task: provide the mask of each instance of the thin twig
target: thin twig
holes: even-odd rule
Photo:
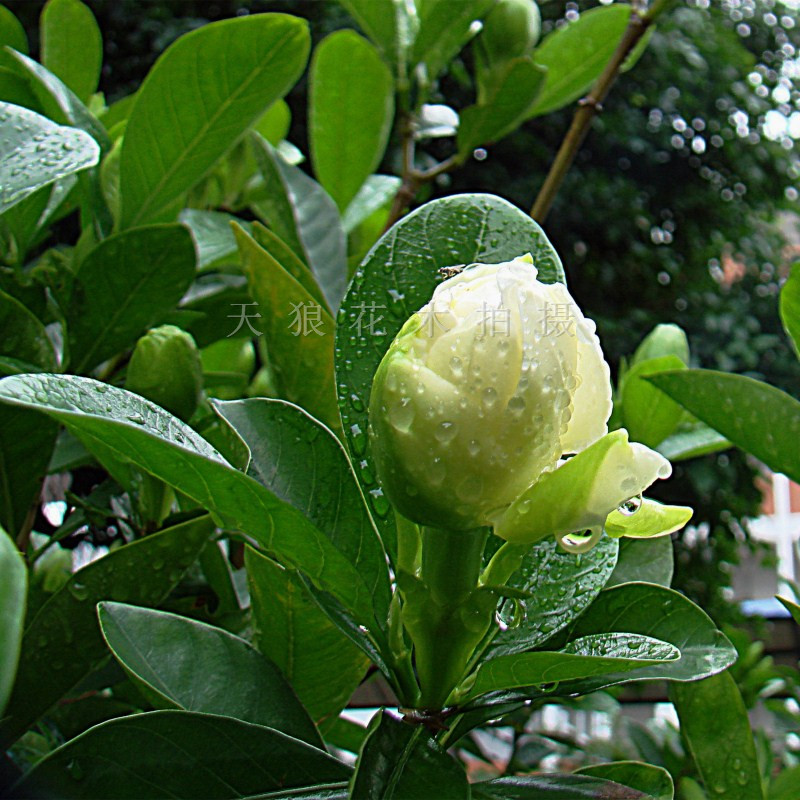
[[[530,213],[531,217],[541,223],[546,217],[567,173],[571,166],[595,116],[602,110],[602,105],[614,83],[624,62],[655,21],[674,0],[657,0],[647,12],[634,5],[628,25],[614,53],[589,93],[580,101],[569,129],[550,168],[549,172],[537,196]]]

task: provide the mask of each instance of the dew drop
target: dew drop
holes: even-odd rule
[[[525,398],[515,395],[508,401],[508,409],[514,417],[520,417],[526,408]]]
[[[127,414],[127,419],[132,422],[139,425],[145,425],[145,418],[140,414]]]
[[[81,601],[86,600],[89,596],[89,591],[87,587],[76,581],[69,582],[69,590],[75,599]]]
[[[619,506],[618,510],[620,514],[627,516],[631,516],[637,512],[641,507],[643,502],[641,494],[627,500]]]
[[[443,444],[449,444],[455,437],[457,433],[457,426],[452,422],[445,421],[440,423],[435,430],[434,435],[437,440],[438,441]]]

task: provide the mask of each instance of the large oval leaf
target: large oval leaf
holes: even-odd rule
[[[4,212],[44,186],[98,163],[100,150],[94,139],[83,131],[75,128],[57,125],[46,118],[30,110],[4,102],[0,103],[0,213]]]
[[[245,555],[251,599],[255,646],[277,664],[312,717],[318,723],[335,717],[345,706],[356,688],[364,678],[369,662],[362,652],[346,637],[317,604],[296,572],[285,568],[248,547]]]
[[[225,716],[276,729],[319,747],[323,745],[313,723],[277,667],[245,641],[219,628],[170,613],[118,603],[105,602],[98,605],[98,615],[103,636],[111,651],[135,682],[145,688],[148,697],[157,697],[156,708],[173,708]]]
[[[91,9],[79,0],[48,0],[40,16],[41,61],[46,68],[56,75],[85,103],[96,90],[100,75],[103,52],[102,35]]]
[[[552,536],[530,547],[518,569],[514,572],[507,585],[527,594],[523,599],[507,602],[515,607],[506,619],[503,608],[500,612],[501,619],[510,626],[497,635],[487,653],[487,659],[532,649],[553,636],[580,615],[591,603],[603,588],[617,563],[618,541],[604,535],[593,549],[579,557],[563,551]]]
[[[216,408],[250,448],[251,456],[249,473],[276,495],[304,513],[320,530],[324,531],[357,568],[371,592],[377,617],[382,620],[388,612],[391,592],[385,554],[368,513],[347,455],[338,439],[302,409],[279,400],[253,398],[249,400],[215,403]]]
[[[779,389],[748,377],[709,370],[692,369],[654,375],[645,378],[701,420],[716,430],[732,443],[764,462],[773,471],[783,473],[795,481],[800,481],[800,456],[797,445],[800,428],[800,402]]]
[[[172,202],[199,180],[276,99],[280,98],[290,89],[305,67],[310,41],[305,20],[282,14],[261,14],[209,24],[180,38],[159,59],[136,94],[120,156],[121,228],[169,219]]]
[[[616,49],[627,27],[632,7],[622,3],[609,6],[598,7],[582,13],[578,19],[550,33],[532,53],[534,62],[548,69],[544,86],[537,99],[530,116],[542,115],[562,107],[581,97],[600,75]]]
[[[561,262],[539,225],[518,209],[495,195],[465,194],[436,200],[419,208],[391,228],[371,250],[352,280],[338,316],[335,353],[337,392],[345,437],[358,468],[357,474],[388,543],[392,541],[393,522],[388,504],[376,482],[367,449],[368,406],[373,376],[382,357],[406,320],[429,300],[441,277],[438,268],[476,262],[499,263],[528,252],[532,254],[541,280],[548,282],[565,280]]]
[[[10,536],[0,526],[0,718],[2,718],[15,676],[20,651],[26,602],[27,574],[25,563]]]
[[[58,364],[54,350],[43,323],[17,299],[0,290],[0,374],[41,370],[48,371],[56,371]]]
[[[153,404],[132,393],[86,378],[45,375],[29,375],[7,378],[0,382],[0,401],[45,412],[60,421],[79,437],[88,450],[112,455],[120,462],[127,462],[165,481],[214,514],[221,527],[244,532],[291,567],[300,569],[321,588],[334,595],[358,620],[359,624],[373,625],[374,614],[371,593],[348,557],[321,531],[296,509],[276,497],[255,480],[231,467],[212,446],[187,425]]]
[[[26,626],[22,644],[19,673],[7,710],[7,717],[0,725],[0,743],[13,741],[79,681],[109,653],[100,633],[94,608],[100,600],[132,601],[146,606],[155,606],[162,602],[195,559],[214,528],[207,515],[172,527],[114,550],[75,573],[66,584],[43,604]]]
[[[703,610],[679,593],[667,588],[646,583],[628,583],[605,590],[576,622],[570,633],[571,637],[580,637],[607,632],[636,633],[670,643],[680,650],[681,657],[678,661],[647,667],[625,674],[606,676],[594,680],[578,682],[572,686],[579,692],[585,693],[599,687],[630,680],[659,679],[691,681],[718,673],[735,661],[737,654],[730,642],[717,628]]]
[[[631,671],[656,664],[675,662],[680,658],[680,651],[671,644],[647,636],[619,633],[590,635],[571,642],[564,651],[558,652],[541,651],[503,656],[482,663],[476,672],[474,682],[469,685],[466,701],[494,691],[547,684]]]
[[[115,235],[104,240],[88,253],[78,268],[66,314],[70,357],[72,370],[79,373],[87,371],[132,344],[138,336],[176,305],[194,278],[196,254],[191,236],[184,226],[175,224],[147,226]]]
[[[467,800],[470,796],[470,789],[463,769],[446,751],[439,747],[422,725],[410,726],[384,711],[374,717],[370,724],[367,737],[362,747],[351,786],[351,797],[355,800],[406,800],[412,798],[435,798],[439,800]]]
[[[350,769],[323,751],[275,730],[221,716],[181,711],[157,711],[113,720],[96,726],[58,748],[43,759],[12,788],[13,795],[19,797],[57,797],[63,800],[90,800],[101,797],[105,800],[195,800],[231,800],[279,790],[348,780]]]
[[[701,681],[684,684],[675,684],[670,687],[670,697],[679,715],[681,736],[688,745],[695,763],[709,793],[730,800],[762,800],[764,796],[760,764],[746,707],[735,681],[729,672],[724,672]]]
[[[309,119],[309,134],[312,162],[318,179],[343,213],[366,179],[377,167],[383,156],[391,129],[394,110],[394,84],[391,72],[372,45],[353,31],[345,30],[335,32],[322,41],[315,51],[310,70]]]

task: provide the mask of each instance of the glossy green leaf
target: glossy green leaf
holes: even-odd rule
[[[309,295],[325,309],[329,309],[328,303],[320,286],[310,268],[278,235],[260,223],[253,223],[251,234],[258,244],[265,250],[307,291]]]
[[[782,288],[780,294],[779,306],[781,319],[785,330],[791,339],[796,353],[800,356],[800,262],[796,262],[793,266],[789,276]]]
[[[345,232],[349,234],[375,212],[384,206],[395,196],[401,185],[402,179],[396,176],[376,174],[368,177],[347,207],[343,215],[342,224]]]
[[[436,798],[440,800],[469,800],[470,790],[463,767],[435,743],[426,729],[421,725],[413,726],[402,722],[384,710],[375,716],[368,727],[368,734],[361,750],[351,782],[350,797],[354,800],[406,800],[412,798]]]
[[[103,57],[102,36],[91,9],[79,0],[48,0],[40,16],[41,63],[61,80],[85,103],[97,89]]]
[[[72,293],[66,314],[72,370],[77,373],[86,372],[130,345],[148,328],[159,322],[161,317],[177,303],[191,283],[195,274],[195,250],[189,231],[180,224],[144,227],[114,235],[104,240],[88,253],[77,269]]]
[[[377,516],[385,542],[391,542],[394,535],[392,516],[387,502],[375,482],[371,460],[366,450],[369,400],[373,375],[392,340],[407,319],[428,301],[441,278],[438,268],[475,262],[498,263],[531,251],[542,281],[551,282],[565,279],[560,260],[540,227],[524,213],[502,199],[491,195],[467,194],[440,199],[426,204],[402,219],[377,242],[353,278],[338,317],[336,340],[336,382],[345,436],[355,463],[359,464],[358,476],[373,511]]]
[[[4,102],[0,102],[0,209],[1,214],[23,200],[40,188],[98,163],[100,151],[96,142],[84,132],[74,128],[57,125],[46,118],[30,110]]]
[[[137,92],[121,153],[120,180],[122,203],[120,226],[124,228],[169,219],[174,201],[198,181],[271,104],[290,90],[305,66],[309,45],[307,23],[299,18],[281,14],[258,14],[211,23],[181,37],[160,57]]]
[[[68,213],[77,194],[74,190],[83,173],[74,173],[37,190],[5,212],[2,219],[2,227],[3,231],[0,235],[0,256],[9,266],[25,264],[28,252],[38,246],[49,234],[50,223]]]
[[[670,688],[670,696],[678,713],[682,738],[687,742],[694,761],[709,794],[724,797],[728,800],[764,800],[764,790],[752,731],[743,699],[731,674],[727,671],[697,682],[682,684],[673,684]]]
[[[579,18],[545,37],[532,54],[534,62],[547,68],[547,77],[543,88],[531,112],[531,116],[538,116],[554,111],[576,100],[586,92],[600,75],[613,54],[627,27],[632,8],[624,3],[590,9],[580,14]]]
[[[660,442],[656,448],[664,457],[673,462],[689,459],[730,448],[732,444],[721,435],[706,425],[699,423],[685,430],[679,430]]]
[[[797,437],[800,432],[800,402],[777,388],[751,378],[709,370],[693,369],[655,375],[647,379],[694,415],[726,437],[729,441],[762,461],[774,471],[784,473],[793,480],[800,481],[800,456],[797,449]]]
[[[144,686],[158,708],[174,708],[229,717],[275,729],[318,747],[323,746],[314,724],[277,667],[245,641],[221,629],[170,613],[105,601],[98,606],[98,616],[102,633],[113,654],[136,684]]]
[[[2,407],[0,411],[0,525],[15,538],[28,520],[34,505],[38,500],[56,439],[57,425],[50,420],[44,420],[40,415],[25,409]]]
[[[254,129],[273,145],[278,146],[281,141],[285,139],[289,132],[291,121],[291,111],[286,101],[281,99],[272,104],[255,125]]]
[[[238,263],[238,250],[230,222],[235,222],[249,233],[252,228],[251,224],[232,215],[221,212],[187,208],[180,212],[179,221],[189,229],[195,244],[197,255],[197,270],[202,272],[227,264]]]
[[[301,406],[332,428],[338,428],[338,410],[335,393],[333,371],[334,322],[330,315],[278,261],[242,229],[237,226],[234,230],[240,253],[243,269],[248,281],[249,292],[258,306],[261,318],[256,321],[266,338],[271,364],[275,371],[281,392],[286,399]],[[312,373],[315,379],[308,380]]]
[[[174,526],[113,550],[76,572],[62,588],[50,597],[27,623],[24,632],[18,677],[7,710],[7,718],[0,725],[0,742],[13,741],[106,657],[108,651],[99,629],[95,612],[96,603],[103,600],[131,601],[151,608],[160,604],[194,561],[214,529],[207,515]]]
[[[572,638],[607,632],[635,633],[670,643],[680,650],[681,658],[677,661],[646,667],[627,673],[612,675],[564,686],[565,691],[575,691],[586,693],[600,687],[633,680],[656,679],[691,681],[718,673],[735,661],[737,654],[730,642],[715,626],[712,620],[699,607],[677,592],[667,588],[646,583],[627,583],[603,591],[577,621],[569,633]]]
[[[615,567],[619,543],[609,537],[602,537],[596,546],[579,558],[562,550],[552,536],[530,547],[521,565],[508,582],[508,586],[530,595],[519,600],[509,601],[507,605],[516,607],[507,618],[503,606],[499,616],[509,627],[497,635],[487,653],[487,658],[530,650],[548,639],[575,619],[587,608],[602,589]]]
[[[53,346],[41,321],[14,297],[0,291],[0,374],[21,371],[56,371],[58,365]]]
[[[253,137],[253,143],[257,161],[268,195],[253,206],[288,247],[308,265],[320,286],[331,309],[336,310],[345,291],[347,276],[345,237],[336,205],[321,186],[309,177],[298,167],[289,165],[267,142],[259,137]]]
[[[336,716],[345,706],[366,673],[368,661],[362,652],[345,636],[319,607],[294,571],[284,569],[273,561],[249,548],[245,552],[253,618],[255,646],[277,664],[312,717],[318,723]]]
[[[4,716],[4,712],[16,674],[21,645],[26,604],[27,572],[25,563],[14,542],[4,529],[0,526],[0,720]]]
[[[214,404],[217,409],[250,448],[251,460],[248,472],[278,497],[292,505],[306,515],[316,527],[327,535],[354,565],[364,580],[372,596],[377,618],[382,621],[387,615],[391,593],[385,554],[371,520],[344,447],[336,437],[302,409],[279,400],[252,399]]]
[[[475,147],[502,139],[518,127],[531,113],[546,82],[547,70],[534,63],[529,56],[512,59],[504,67],[502,75],[493,83],[489,95],[483,100],[461,111],[457,139],[459,153],[466,158]]]
[[[619,543],[619,557],[612,573],[606,584],[607,588],[625,583],[640,581],[670,587],[674,568],[674,561],[672,540],[668,537],[657,537],[652,539],[621,539]]]
[[[411,46],[416,36],[419,24],[414,6],[399,0],[340,0],[341,5],[349,12],[372,42],[377,45],[388,62],[396,67],[396,75],[406,74]]]
[[[635,364],[625,373],[620,390],[623,420],[623,425],[628,431],[632,440],[642,443],[652,448],[656,446],[674,431],[684,413],[682,408],[648,383],[643,377],[666,371],[683,369],[685,365],[679,357],[674,355],[668,355],[641,361]]]
[[[490,692],[555,683],[629,671],[657,664],[676,662],[680,657],[680,651],[669,643],[639,634],[616,633],[612,634],[594,634],[571,641],[565,650],[560,652],[541,651],[501,656],[482,663],[477,670],[474,683],[470,683],[464,701],[468,701]]]
[[[797,624],[800,625],[800,605],[786,598],[778,596],[777,598],[782,605],[788,610]]]
[[[568,774],[553,774],[518,777],[506,777],[478,783],[472,785],[472,800],[655,800],[651,796],[608,780],[593,776]]]
[[[693,515],[693,510],[685,506],[673,506],[665,505],[649,499],[642,499],[636,511],[632,513],[625,511],[616,510],[611,512],[606,519],[605,530],[608,535],[617,538],[624,536],[634,538],[647,538],[663,536],[679,530],[686,525]]]
[[[768,800],[795,800],[797,786],[800,785],[800,765],[789,768],[785,768],[770,781],[768,795]]]
[[[588,775],[606,779],[635,789],[656,800],[673,800],[674,794],[674,787],[672,777],[666,769],[655,765],[634,761],[616,761],[583,767],[574,774]]]
[[[309,118],[309,138],[312,163],[316,177],[343,213],[366,179],[378,167],[386,148],[394,114],[394,82],[390,71],[372,44],[352,30],[340,30],[329,35],[316,48],[310,67]]]
[[[0,47],[4,46],[8,46],[24,54],[29,52],[27,35],[22,24],[10,10],[4,6],[0,5]]]
[[[472,37],[472,23],[485,15],[494,6],[494,0],[421,0],[417,3],[420,18],[419,31],[414,43],[412,58],[412,65],[424,63],[427,82],[434,80]]]
[[[88,800],[101,797],[105,800],[194,800],[226,800],[256,796],[268,792],[348,780],[350,769],[323,751],[273,729],[220,716],[182,711],[157,711],[115,719],[94,727],[47,755],[11,789],[17,796],[42,797],[42,789],[64,800]]]
[[[372,598],[362,578],[349,560],[328,538],[292,507],[277,498],[253,479],[234,469],[205,441],[189,427],[156,406],[131,393],[87,378],[33,375],[7,378],[0,382],[0,400],[18,406],[40,410],[56,418],[76,434],[90,451],[103,450],[161,479],[213,513],[220,526],[230,530],[244,532],[291,567],[299,568],[320,587],[332,594],[361,621],[372,619]]]
[[[78,128],[89,134],[98,144],[102,153],[110,149],[111,143],[105,128],[88,109],[72,90],[68,87],[54,74],[36,61],[20,53],[8,51],[9,55],[3,58],[13,69],[18,76],[25,80],[43,114],[54,122]]]

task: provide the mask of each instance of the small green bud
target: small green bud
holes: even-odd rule
[[[687,367],[689,362],[689,343],[685,333],[677,324],[658,324],[642,341],[634,353],[631,366],[649,360],[666,356],[677,356]]]
[[[541,18],[538,6],[534,0],[499,0],[486,18],[478,40],[489,65],[492,66],[529,53],[537,43],[541,30]]]
[[[173,325],[163,325],[149,331],[137,343],[127,369],[126,388],[150,400],[185,421],[191,417],[197,406],[202,389],[202,371],[199,352],[194,340],[190,334]]]
[[[206,391],[209,396],[225,400],[238,399],[245,395],[256,365],[256,352],[251,340],[239,338],[226,338],[217,341],[201,350],[201,359]]]

